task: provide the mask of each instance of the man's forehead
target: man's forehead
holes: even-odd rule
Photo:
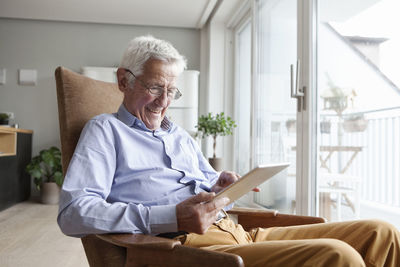
[[[163,70],[165,71],[177,73],[178,71],[178,67],[176,63],[170,62],[165,61],[156,59],[149,59],[144,65],[143,71],[150,71]]]
[[[162,61],[156,61],[158,62],[153,61],[149,62],[149,60],[145,65],[143,71],[143,76],[144,76],[148,79],[176,79],[179,74],[178,68],[175,64]]]

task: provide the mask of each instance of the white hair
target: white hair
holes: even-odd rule
[[[133,38],[130,42],[124,53],[119,67],[128,69],[136,75],[141,75],[143,72],[144,64],[150,59],[156,59],[164,61],[175,65],[179,74],[183,72],[184,69],[186,69],[186,58],[182,55],[174,48],[172,44],[164,40],[157,39],[150,35]],[[128,79],[129,83],[133,83],[134,78],[131,74]]]

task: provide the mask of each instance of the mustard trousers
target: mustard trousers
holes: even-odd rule
[[[395,227],[388,223],[378,220],[365,220],[284,227],[260,228],[254,229],[248,232],[228,218],[212,225],[204,235],[193,234],[186,235],[183,244],[188,246],[231,253],[241,256],[246,266],[277,266],[281,267],[316,266],[344,267],[349,266],[382,266],[400,267],[400,233]]]

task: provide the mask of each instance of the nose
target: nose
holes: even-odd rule
[[[160,96],[156,98],[157,104],[162,107],[166,107],[168,106],[170,101],[167,95],[167,91],[165,90]]]

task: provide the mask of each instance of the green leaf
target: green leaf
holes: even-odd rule
[[[35,176],[34,180],[34,184],[35,184],[37,189],[40,190],[40,187],[43,181],[41,178],[36,178]]]
[[[34,179],[34,183],[39,190],[41,183],[46,182],[55,182],[61,186],[63,181],[62,167],[61,162],[61,151],[56,147],[51,147],[51,148],[40,151],[38,155],[32,158],[30,162],[25,169]]]
[[[195,135],[202,137],[213,136],[214,140],[214,153],[215,155],[216,140],[217,136],[224,136],[233,134],[233,130],[236,126],[235,122],[228,116],[225,116],[224,111],[214,116],[211,112],[206,115],[201,115],[198,119],[198,123],[195,127],[199,130]]]
[[[56,173],[55,171],[53,178],[54,176],[54,179],[57,184],[57,185],[61,186],[63,181],[63,177],[62,172],[58,171]]]

